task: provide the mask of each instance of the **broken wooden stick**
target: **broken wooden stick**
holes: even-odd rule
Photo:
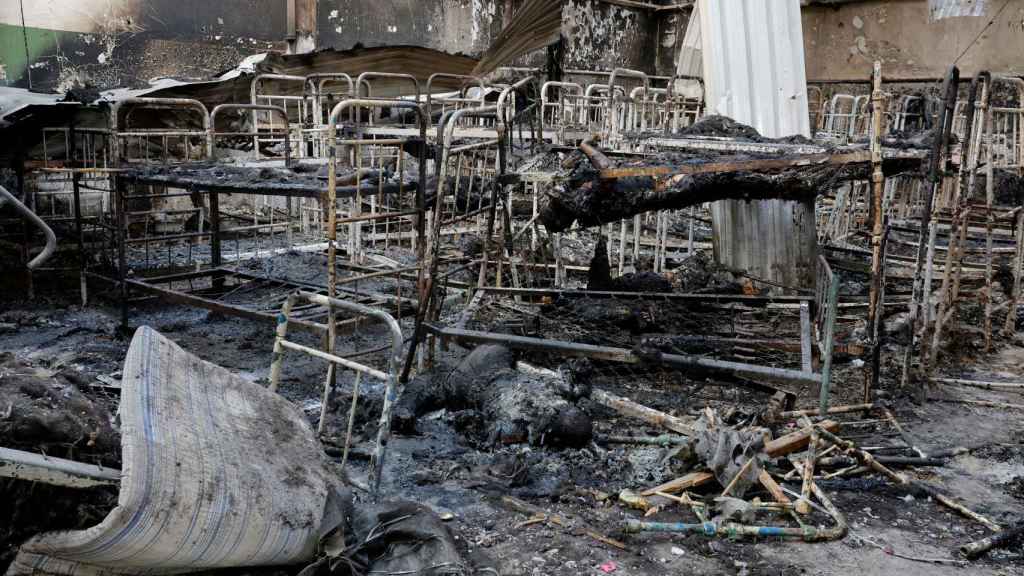
[[[814,478],[814,474],[816,458],[816,449],[818,441],[818,437],[813,424],[807,416],[801,416],[802,419],[809,433],[809,438],[807,455],[803,469],[803,480],[802,484],[801,497],[796,504],[796,512],[802,515],[806,515],[810,513],[810,499]]]
[[[594,168],[601,171],[609,169],[612,165],[611,161],[598,146],[594,140],[584,140],[579,144],[579,149],[588,159]]]
[[[762,470],[759,475],[759,481],[764,488],[770,493],[775,501],[781,504],[790,504],[793,502],[785,493],[780,486],[767,470]]]
[[[644,497],[655,495],[659,492],[669,494],[680,492],[707,484],[715,480],[715,476],[712,472],[704,471],[692,472],[678,478],[649,489],[643,491],[639,494]]]
[[[724,489],[721,494],[722,497],[729,496],[735,486],[744,474],[745,475],[757,458],[751,456],[744,464],[733,478]]]
[[[867,404],[861,404],[838,406],[832,407],[827,410],[828,415],[867,411],[871,410],[875,408],[874,404],[869,403]],[[783,418],[799,418],[803,416],[816,416],[820,415],[820,409],[810,409],[806,410],[798,410],[783,412],[779,415]]]
[[[977,541],[966,544],[960,547],[960,553],[965,557],[969,559],[975,559],[993,549],[1004,547],[1012,544],[1020,539],[1024,534],[1024,521],[1013,527]]]
[[[625,416],[636,418],[657,426],[688,436],[693,434],[691,422],[642,405],[631,400],[599,389],[593,389],[591,393],[591,399]]]
[[[806,429],[802,429],[780,437],[766,443],[764,449],[765,453],[771,458],[775,458],[803,450],[808,444],[810,440],[810,432]],[[840,425],[837,421],[826,420],[815,425],[820,430],[825,430],[831,432],[839,431]]]
[[[825,430],[819,429],[818,433],[822,439],[839,446],[854,456],[865,466],[885,476],[898,485],[916,489],[930,496],[935,500],[949,508],[997,532],[1003,530],[998,524],[979,514],[940,492],[934,487],[920,480],[912,480],[902,474],[897,473],[880,463],[870,454],[858,448],[853,442],[842,439]]]
[[[622,550],[628,549],[624,543],[606,536],[581,521],[566,516],[550,513],[541,508],[510,496],[502,496],[501,503],[517,512],[528,515],[533,521],[542,519],[567,529],[577,528],[583,533],[600,542]]]

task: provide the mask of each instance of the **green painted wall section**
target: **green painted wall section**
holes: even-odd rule
[[[0,85],[7,85],[24,84],[26,79],[26,70],[29,61],[33,63],[37,62],[44,57],[51,57],[57,55],[61,45],[77,38],[81,35],[77,33],[27,27],[24,33],[22,27],[0,23],[0,63],[5,69],[6,81],[0,79]],[[27,35],[29,59],[26,59],[25,40]]]

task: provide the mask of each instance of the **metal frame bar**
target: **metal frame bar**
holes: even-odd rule
[[[330,363],[328,371],[329,375],[325,383],[323,401],[317,433],[322,433],[330,396],[333,391],[333,368],[338,365],[384,381],[385,386],[383,403],[374,452],[371,458],[369,480],[370,489],[375,498],[379,495],[379,490],[386,450],[390,438],[391,408],[398,396],[398,367],[401,362],[402,347],[404,339],[400,326],[392,316],[376,308],[304,291],[297,291],[289,296],[278,317],[272,363],[270,370],[270,390],[277,392],[285,350],[299,351],[326,360]],[[324,353],[286,340],[292,309],[300,300],[326,307],[332,325],[335,319],[334,309],[339,308],[376,320],[385,325],[391,334],[390,354],[386,373],[366,365],[335,355],[332,349]],[[345,452],[347,456],[351,438],[350,434],[346,437]]]

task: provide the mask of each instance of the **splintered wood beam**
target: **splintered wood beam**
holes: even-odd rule
[[[6,448],[0,448],[0,477],[4,477],[33,482],[39,482],[51,485],[74,488],[90,488],[100,486],[117,486],[120,482],[121,470],[103,467]]]
[[[691,422],[648,407],[635,402],[627,398],[621,397],[599,389],[593,389],[591,393],[591,399],[625,416],[632,417],[669,430],[685,435],[692,435],[693,431]]]
[[[653,496],[659,492],[671,494],[708,484],[716,479],[715,475],[711,471],[690,472],[681,477],[641,492],[641,496]],[[809,429],[803,429],[773,440],[765,444],[764,451],[769,457],[774,458],[802,450],[808,446],[810,439],[810,433]],[[763,476],[759,479],[778,501],[783,502],[788,500],[782,493],[777,484],[769,476],[767,484]],[[834,432],[839,429],[840,425],[837,421],[827,420],[816,425],[821,429]]]
[[[769,441],[765,445],[765,451],[772,459],[802,450],[808,446],[810,439],[810,432],[806,429],[802,429]],[[827,420],[817,424],[818,427],[829,432],[836,432],[841,427],[837,421]]]
[[[761,470],[758,479],[761,484],[772,496],[775,501],[784,504],[790,504],[793,502],[785,493],[781,487],[767,470]]]
[[[678,478],[641,492],[641,496],[653,496],[660,492],[668,494],[673,494],[708,484],[716,479],[715,475],[711,472],[707,471],[692,472]]]
[[[654,157],[637,161],[629,160],[618,166],[609,166],[603,157],[594,164],[596,171],[577,170],[570,179],[551,188],[546,194],[539,220],[550,232],[560,232],[568,229],[575,223],[585,227],[616,221],[650,211],[679,209],[724,199],[749,200],[779,199],[808,202],[846,180],[867,180],[871,174],[870,152],[859,150],[832,154],[819,152],[775,158],[752,159],[737,156],[719,157],[712,161],[694,160],[690,158]],[[890,175],[920,171],[921,158],[897,156],[883,161],[883,174]]]

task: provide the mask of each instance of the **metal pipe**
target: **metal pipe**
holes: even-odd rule
[[[412,83],[415,93],[415,102],[418,104],[421,98],[421,92],[419,82],[416,77],[410,74],[378,72],[364,72],[358,76],[356,81],[358,93],[357,96],[362,97],[361,89],[364,83],[369,87],[368,79],[375,78],[386,78],[406,80]]]
[[[0,185],[0,201],[7,200],[19,212],[28,220],[42,231],[46,238],[46,243],[43,251],[26,264],[29,270],[34,270],[43,265],[52,256],[56,249],[57,243],[56,235],[53,231],[42,219],[26,206],[22,203],[11,193]]]
[[[478,99],[481,107],[484,103],[486,88],[484,82],[480,77],[472,75],[466,75],[447,73],[433,73],[427,80],[426,90],[427,110],[428,114],[432,114],[432,93],[433,95],[432,84],[436,78],[443,78],[472,81],[477,84],[480,90],[480,95]],[[465,96],[464,87],[459,91],[461,96]]]
[[[812,483],[811,488],[824,508],[833,518],[836,525],[831,528],[822,528],[806,525],[800,527],[754,526],[730,522],[726,523],[704,522],[696,524],[656,522],[646,522],[633,519],[627,520],[624,528],[626,532],[636,533],[645,531],[662,532],[678,532],[733,539],[741,536],[786,538],[801,539],[807,542],[819,542],[841,539],[847,534],[848,525],[844,516],[819,487]]]

